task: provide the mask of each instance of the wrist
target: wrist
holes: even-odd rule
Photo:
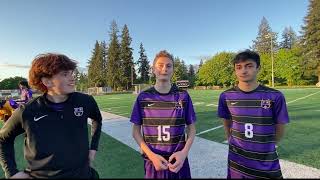
[[[186,158],[188,155],[189,150],[185,148],[180,151],[185,155]]]

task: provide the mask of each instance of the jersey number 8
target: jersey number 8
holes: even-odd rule
[[[249,138],[253,138],[253,125],[250,123],[245,123],[245,137]]]

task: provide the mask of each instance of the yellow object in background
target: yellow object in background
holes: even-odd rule
[[[4,101],[0,102],[0,120],[1,120],[5,121],[9,119],[9,118],[12,114],[14,110],[15,109],[11,107],[9,100]]]

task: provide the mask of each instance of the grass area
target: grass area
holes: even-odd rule
[[[96,158],[93,164],[94,168],[99,172],[100,178],[143,178],[144,175],[143,160],[139,153],[126,145],[118,141],[105,133],[101,133],[100,143],[99,145],[99,149],[97,153]],[[24,133],[16,138],[15,143],[15,156],[17,164],[19,170],[23,170],[26,166],[26,162],[23,155],[23,149]],[[4,178],[4,174],[3,171],[0,171],[0,178]],[[2,128],[2,122],[0,125]],[[90,135],[90,129],[89,132]]]
[[[320,100],[320,88],[300,88],[298,89],[286,88],[284,89],[279,89],[285,96],[288,108],[290,118],[290,122],[286,128],[286,132],[284,137],[279,145],[278,151],[280,158],[314,167],[320,170],[320,140],[319,142],[320,133],[319,129],[320,125],[319,116],[320,118],[320,108],[319,104]],[[193,102],[197,117],[198,120],[196,124],[197,132],[198,133],[208,129],[222,125],[221,120],[216,116],[217,112],[218,99],[222,90],[188,90]],[[133,104],[136,98],[136,95],[125,94],[124,95],[95,96],[101,110],[127,117],[130,117]],[[200,135],[199,136],[212,141],[221,142],[225,141],[224,131],[223,127]],[[309,97],[305,96],[312,95]]]

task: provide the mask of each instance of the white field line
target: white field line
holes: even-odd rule
[[[286,103],[287,104],[289,104],[296,101],[307,98],[308,97],[312,96],[318,93],[320,93],[320,91],[313,93],[303,97],[296,99]]]
[[[204,102],[196,102],[192,104],[195,105],[193,106],[200,105],[204,104]]]
[[[196,134],[197,135],[199,135],[213,130],[218,129],[224,126],[222,125],[215,127],[201,132]]]
[[[291,101],[286,103],[287,104],[289,104],[296,101],[307,98],[308,97],[309,97],[318,93],[320,93],[320,91],[317,92],[306,96],[305,96]],[[222,125],[216,127],[200,132],[195,135],[198,135],[209,132],[213,130],[219,129],[220,128],[224,126]],[[319,111],[320,111],[320,110],[316,110]]]
[[[116,99],[122,99],[118,97],[110,97],[112,98],[107,98],[111,100]]]
[[[218,105],[214,104],[208,104],[205,106],[213,106],[218,107]]]
[[[108,110],[116,109],[126,107],[130,107],[128,106],[118,106],[114,107],[106,108]]]

